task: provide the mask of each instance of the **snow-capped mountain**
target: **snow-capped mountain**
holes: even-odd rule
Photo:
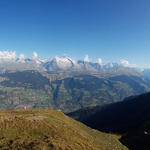
[[[67,70],[75,67],[76,63],[75,61],[69,58],[65,57],[56,57],[58,56],[54,57],[52,60],[45,62],[47,63],[43,63],[43,66],[49,71],[54,71],[63,70]]]
[[[61,57],[59,57],[57,56],[51,59],[47,59],[43,60],[39,58],[37,53],[35,52],[33,52],[33,54],[32,58],[26,58],[24,54],[20,54],[18,57],[16,54],[16,52],[0,51],[0,73],[16,71],[30,70],[47,71],[47,72],[54,71],[77,71],[86,72],[84,71],[91,72],[107,72],[107,71],[111,72],[124,71],[124,72],[131,71],[142,73],[144,75],[148,76],[150,71],[149,72],[150,69],[142,69],[138,67],[134,64],[130,64],[128,61],[124,60],[122,60],[118,63],[114,62],[108,63],[103,63],[101,58],[98,58],[97,62],[91,62],[89,59],[88,55],[85,56],[84,60],[77,60],[77,61],[65,56]]]

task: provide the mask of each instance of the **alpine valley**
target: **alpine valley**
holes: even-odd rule
[[[77,61],[67,57],[56,57],[52,59],[43,60],[39,59],[35,52],[32,59],[25,59],[24,55],[21,55],[17,58],[14,52],[0,52],[0,109],[15,109],[34,108],[51,109],[55,109],[60,110],[66,113],[71,112],[84,107],[100,105],[107,104],[120,101],[127,97],[140,94],[145,92],[150,91],[149,69],[141,69],[134,65],[130,64],[125,60],[118,63],[109,63],[103,64],[100,58],[97,63],[90,62],[87,55],[84,60]],[[1,57],[5,55],[13,56],[15,57]]]

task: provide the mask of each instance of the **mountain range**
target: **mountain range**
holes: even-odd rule
[[[119,63],[115,62],[103,63],[101,59],[99,58],[97,62],[91,62],[88,57],[89,56],[85,56],[84,60],[75,60],[66,56],[61,57],[57,57],[57,56],[51,59],[42,59],[38,58],[38,55],[35,51],[33,54],[32,58],[25,58],[24,54],[20,54],[17,58],[16,52],[0,51],[0,73],[1,73],[16,71],[33,70],[37,70],[41,72],[44,71],[48,72],[57,71],[69,71],[96,72],[105,72],[114,70],[114,71],[119,69],[122,70],[127,69],[133,71],[133,70],[138,72],[140,73],[144,73],[146,74],[149,70],[149,68],[141,68],[134,64],[130,64],[129,62],[125,60],[121,60]]]
[[[128,63],[127,61],[123,60],[119,63],[111,63],[103,64],[100,58],[97,63],[90,62],[87,55],[84,60],[80,60],[76,61],[70,58],[66,57],[56,57],[50,60],[43,60],[39,59],[37,54],[34,52],[32,59],[26,59],[22,53],[18,58],[14,52],[0,52],[0,109],[12,109],[33,108],[58,109],[66,113],[69,112],[74,111],[81,108],[112,103],[120,101],[127,97],[144,93],[150,91],[149,69],[142,70],[134,65]]]

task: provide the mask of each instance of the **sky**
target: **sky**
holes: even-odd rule
[[[95,61],[99,58],[102,58],[103,62],[117,61],[122,60],[128,60],[130,63],[142,66],[150,66],[150,0],[0,0],[0,51],[16,51],[17,54],[24,53],[26,57],[31,57],[33,52],[36,51],[41,58],[50,58],[56,56],[62,56],[66,55],[75,59],[83,59],[85,55],[88,55],[90,60]]]

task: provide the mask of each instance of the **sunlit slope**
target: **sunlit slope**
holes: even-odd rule
[[[41,150],[95,150],[126,150],[127,148],[120,144],[117,136],[112,135],[103,133],[92,129],[68,117],[62,113],[58,111],[50,110],[17,110],[13,111],[0,111],[0,149],[5,150],[3,149],[20,150],[30,149],[36,150],[40,149]]]

